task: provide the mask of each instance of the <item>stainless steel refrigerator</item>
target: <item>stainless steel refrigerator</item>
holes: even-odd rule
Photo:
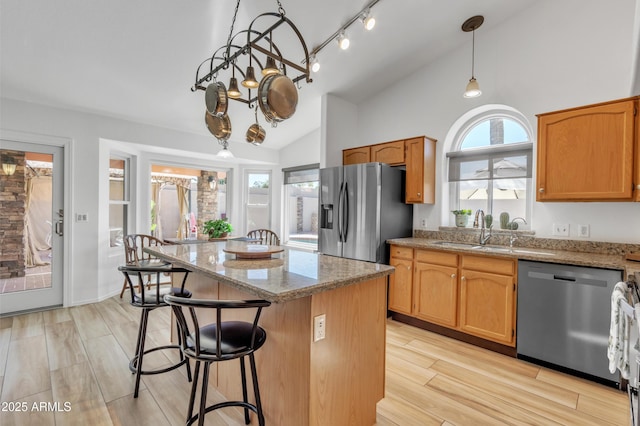
[[[411,237],[412,231],[413,205],[404,203],[405,171],[399,168],[380,163],[366,163],[320,169],[320,182],[321,190],[319,202],[320,219],[319,234],[319,252],[324,254],[379,263],[389,263],[389,248],[385,241],[390,238]]]

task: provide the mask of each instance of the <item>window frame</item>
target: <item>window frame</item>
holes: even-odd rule
[[[534,142],[532,129],[525,117],[518,111],[509,107],[493,105],[478,108],[478,113],[468,112],[465,119],[457,121],[457,130],[452,138],[451,149],[445,154],[447,158],[447,171],[444,184],[448,186],[449,202],[449,211],[460,209],[460,183],[468,179],[452,180],[452,175],[456,172],[451,170],[452,162],[459,162],[463,159],[487,159],[490,163],[495,158],[503,154],[508,157],[520,153],[527,156],[527,171],[525,179],[526,200],[524,218],[527,222],[527,228],[531,228],[531,217],[533,198],[533,175],[534,169],[533,158],[534,152],[533,148]],[[497,145],[489,145],[481,147],[461,150],[462,145],[469,133],[481,123],[496,118],[507,119],[516,122],[523,129],[529,141],[515,142]],[[492,209],[496,199],[493,195],[493,190],[491,190],[491,199],[487,201],[487,215]],[[495,182],[501,179],[481,179],[487,181],[487,187],[492,188]],[[453,218],[448,214],[449,219],[453,224]],[[495,215],[499,212],[491,212]]]
[[[111,219],[111,206],[123,206],[123,222],[122,231],[123,237],[129,233],[132,228],[134,213],[134,208],[132,200],[133,185],[132,162],[132,156],[114,151],[109,152],[108,183],[108,202],[109,214],[107,223],[109,239],[109,250],[122,250],[120,245],[111,245],[111,231],[110,227]],[[112,200],[110,183],[111,179],[110,172],[112,160],[123,161],[123,193],[122,200]]]
[[[283,244],[317,251],[318,243],[300,242],[289,241],[290,234],[289,229],[290,229],[289,204],[289,185],[297,184],[302,182],[289,182],[289,176],[296,172],[313,171],[313,170],[317,171],[318,195],[320,190],[319,186],[320,180],[319,174],[320,166],[319,162],[305,165],[285,168],[282,169],[283,174],[282,209],[282,223],[283,227],[282,232],[282,238]],[[314,180],[309,180],[304,182],[317,182]]]

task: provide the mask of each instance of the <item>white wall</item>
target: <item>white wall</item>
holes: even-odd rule
[[[357,106],[357,111],[349,114],[357,117],[356,141],[330,137],[326,139],[328,162],[344,148],[420,135],[427,135],[438,139],[436,168],[437,196],[436,205],[416,205],[414,212],[414,229],[422,218],[427,218],[427,228],[436,230],[440,224],[449,224],[448,206],[443,204],[443,195],[447,190],[443,177],[446,161],[444,154],[449,147],[443,144],[452,124],[467,111],[484,104],[506,104],[522,112],[528,120],[535,134],[537,123],[535,114],[570,107],[627,97],[639,93],[629,93],[636,76],[631,72],[636,61],[638,44],[634,39],[634,18],[637,14],[635,0],[608,2],[593,0],[543,0],[503,24],[491,29],[480,28],[476,33],[476,59],[475,74],[483,91],[482,97],[464,100],[462,93],[470,75],[470,50],[468,45],[447,55]],[[571,224],[571,238],[577,238],[577,224],[589,224],[591,228],[590,240],[640,243],[640,203],[534,203],[532,213],[532,227],[538,237],[550,237],[553,222]],[[343,105],[337,105],[337,115],[331,110],[326,114],[331,118],[342,113]],[[337,129],[329,129],[334,135]]]
[[[325,94],[322,99],[321,140],[321,158],[320,163],[321,167],[329,167],[342,165],[342,149],[350,147],[354,147],[375,142],[360,142],[358,135],[358,109],[355,105],[344,100],[332,94]]]
[[[279,165],[283,168],[299,166],[310,164],[318,163],[320,156],[320,129],[318,128],[283,148],[279,152]]]
[[[66,218],[72,218],[77,213],[88,213],[89,221],[85,223],[76,223],[69,219],[65,224],[72,239],[68,241],[69,265],[64,285],[68,290],[65,305],[73,305],[96,301],[119,292],[122,284],[122,278],[114,267],[122,261],[123,256],[122,249],[109,250],[108,216],[108,163],[109,153],[112,149],[136,155],[135,172],[140,180],[150,172],[150,163],[158,161],[165,161],[179,165],[199,165],[203,167],[227,167],[231,169],[237,185],[241,185],[240,165],[236,162],[222,162],[213,156],[220,148],[213,137],[184,133],[173,130],[150,126],[102,116],[49,107],[1,98],[0,103],[1,129],[71,139],[70,168],[73,174],[70,194],[65,194],[70,200],[70,211],[65,212]],[[235,155],[243,158],[254,167],[271,168],[278,163],[278,151],[246,144],[230,144],[230,148]],[[134,195],[138,214],[135,218],[137,229],[148,229],[149,187],[139,182]],[[231,220],[239,220],[241,197],[233,197]]]

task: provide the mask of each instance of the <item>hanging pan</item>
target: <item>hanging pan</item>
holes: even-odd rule
[[[255,110],[255,114],[256,122],[249,127],[246,133],[246,141],[255,145],[260,145],[264,140],[266,136],[266,131],[259,124],[257,116],[257,111],[258,107],[256,106]]]
[[[213,116],[221,116],[226,114],[228,105],[228,99],[225,85],[221,82],[214,81],[213,83],[209,84],[205,91],[205,100],[207,112]]]
[[[222,141],[226,141],[230,137],[232,129],[230,120],[227,114],[220,116],[213,116],[206,111],[205,114],[205,121],[208,129],[218,140]]]
[[[258,101],[260,108],[268,121],[274,126],[279,122],[290,118],[295,112],[298,100],[297,88],[291,79],[282,74],[272,74],[264,77],[261,81],[258,90]]]

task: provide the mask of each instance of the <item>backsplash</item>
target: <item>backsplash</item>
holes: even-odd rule
[[[578,252],[617,255],[624,255],[627,253],[635,253],[640,252],[640,244],[620,243],[592,241],[571,240],[567,240],[543,238],[536,238],[532,231],[513,231],[518,238],[513,244],[514,247],[523,247],[552,250],[562,250]],[[478,242],[480,229],[469,228],[441,227],[438,231],[422,230],[414,230],[413,237],[458,242],[465,242],[469,243]],[[493,230],[491,239],[486,244],[493,245],[509,246],[510,231],[497,230]]]

